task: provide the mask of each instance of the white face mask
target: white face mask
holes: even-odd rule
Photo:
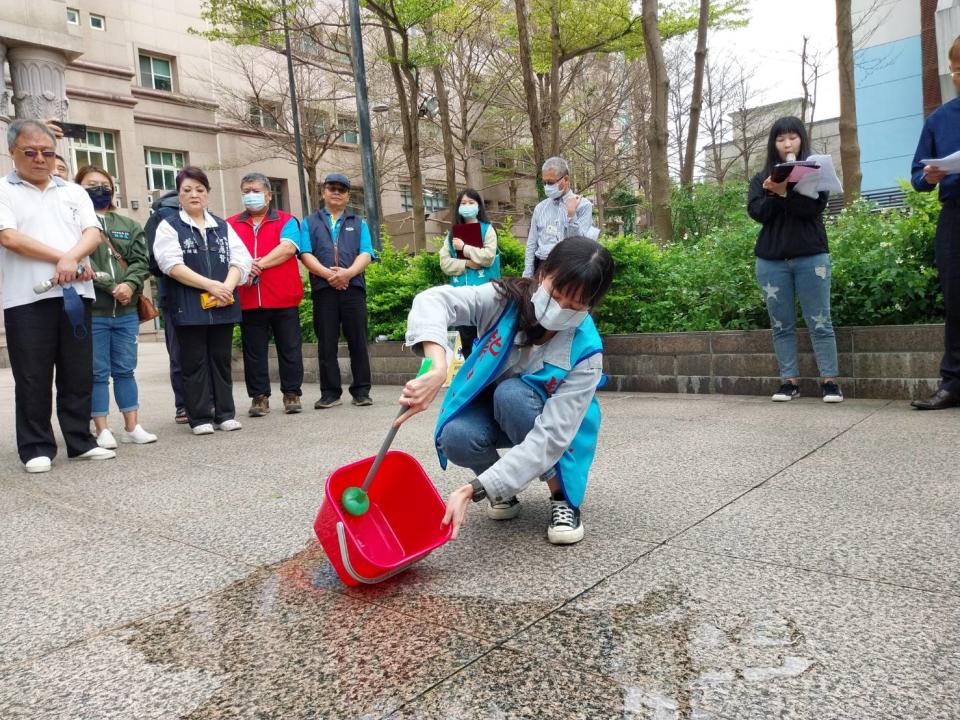
[[[587,310],[579,310],[565,309],[541,286],[536,290],[531,299],[537,319],[541,326],[550,331],[560,331],[578,327],[588,314]]]

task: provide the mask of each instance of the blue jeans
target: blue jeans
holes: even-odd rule
[[[91,413],[94,417],[107,416],[109,409],[109,378],[113,378],[115,400],[121,412],[138,410],[138,390],[134,375],[138,355],[139,317],[135,311],[125,315],[114,317],[93,316],[92,321],[93,361],[93,383]]]
[[[839,373],[835,335],[830,314],[831,270],[829,254],[824,253],[780,261],[756,258],[756,276],[764,296],[772,327],[774,347],[782,379],[797,378],[800,374],[797,355],[796,330],[796,299],[799,298],[804,319],[807,326],[821,377],[828,378],[837,377]]]
[[[445,425],[439,439],[439,447],[452,463],[470,469],[478,476],[495,464],[500,458],[497,448],[509,448],[523,441],[534,425],[535,420],[543,411],[543,401],[535,391],[517,376],[503,381],[495,388],[489,388],[477,398],[456,417]]]

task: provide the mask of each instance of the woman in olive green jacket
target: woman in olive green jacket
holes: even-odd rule
[[[110,275],[109,281],[95,281],[96,298],[92,310],[93,370],[92,414],[99,446],[111,449],[117,448],[117,442],[142,444],[155,442],[157,437],[143,429],[138,422],[138,390],[134,374],[137,363],[139,330],[138,299],[149,276],[148,256],[143,230],[137,222],[116,213],[113,199],[115,188],[109,172],[94,166],[85,166],[79,170],[75,179],[90,195],[106,237],[90,257],[93,270]],[[115,399],[124,419],[124,428],[115,436],[108,427],[109,395],[109,380],[112,375]]]

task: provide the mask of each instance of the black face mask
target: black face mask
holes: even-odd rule
[[[97,187],[87,188],[86,190],[96,210],[103,210],[108,208],[112,202],[113,192],[104,186],[95,186]]]

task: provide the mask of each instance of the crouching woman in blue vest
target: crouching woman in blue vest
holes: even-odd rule
[[[168,278],[165,320],[173,324],[179,344],[185,403],[190,425],[195,436],[211,434],[216,430],[230,431],[241,429],[241,423],[236,420],[232,388],[231,360],[233,325],[241,321],[241,311],[234,288],[245,282],[251,268],[252,258],[236,232],[222,219],[208,212],[210,183],[205,173],[197,167],[187,166],[178,173],[176,182],[181,210],[161,209],[161,220],[157,226],[153,250],[159,268]],[[202,296],[211,300],[202,304]]]
[[[597,441],[601,413],[595,394],[602,381],[602,342],[589,313],[599,303],[611,284],[615,265],[607,248],[585,237],[571,237],[558,244],[532,279],[509,278],[478,286],[432,288],[417,295],[409,315],[406,343],[433,361],[431,371],[405,385],[399,401],[409,409],[395,421],[397,425],[431,405],[447,375],[447,327],[469,325],[477,327],[481,336],[473,352],[456,375],[443,401],[435,430],[435,441],[442,467],[449,461],[474,471],[476,479],[454,491],[448,498],[444,524],[453,524],[453,538],[464,523],[468,503],[488,499],[487,514],[493,520],[516,518],[520,511],[519,494],[538,477],[546,481],[551,493],[551,513],[547,535],[552,544],[574,544],[585,535],[580,510]]]

